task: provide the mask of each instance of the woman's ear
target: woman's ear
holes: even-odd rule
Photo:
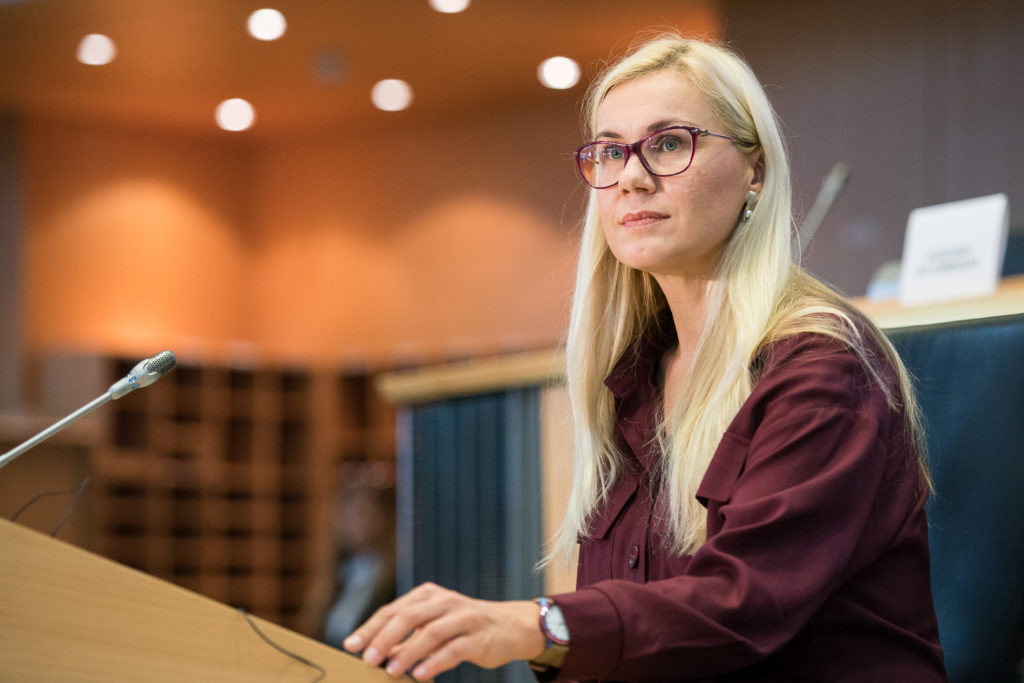
[[[758,153],[757,160],[754,165],[754,172],[751,184],[750,189],[759,193],[763,189],[765,169],[765,162],[763,153],[759,151]]]

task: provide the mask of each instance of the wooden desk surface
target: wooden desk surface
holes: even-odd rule
[[[904,307],[896,300],[870,301],[863,297],[851,299],[854,304],[868,315],[880,328],[887,329],[1006,315],[1024,312],[1024,276],[1015,276],[1003,280],[995,293],[986,297],[946,301],[911,307]]]
[[[291,658],[264,642],[238,611],[230,607],[5,520],[0,520],[0,681],[134,681],[143,682],[216,681],[292,681],[308,683],[317,677],[316,669]],[[324,682],[387,683],[396,681],[379,668],[367,666],[359,659],[261,619],[252,618],[262,633],[279,645],[321,666],[325,671]]]

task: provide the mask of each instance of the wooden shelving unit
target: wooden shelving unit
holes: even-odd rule
[[[293,629],[309,628],[300,619],[314,579],[331,560],[331,513],[339,465],[348,458],[394,459],[394,409],[377,395],[370,372],[332,372],[290,368],[236,368],[183,363],[159,382],[108,405],[107,423],[91,460],[97,550],[105,556]],[[111,383],[126,374],[138,359],[104,359]]]

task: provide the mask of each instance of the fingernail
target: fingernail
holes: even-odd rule
[[[350,650],[357,650],[363,645],[363,641],[361,637],[357,635],[353,634],[346,638],[343,644],[344,648]]]
[[[379,664],[382,659],[381,655],[376,648],[371,647],[364,652],[363,657],[364,661],[370,664],[375,666]]]
[[[386,666],[386,671],[389,675],[393,676],[397,676],[401,674],[402,670],[398,663],[393,661]]]
[[[425,666],[421,665],[415,668],[413,672],[413,677],[419,680],[422,680],[428,678],[427,674],[427,670]]]

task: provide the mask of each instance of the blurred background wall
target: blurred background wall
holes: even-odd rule
[[[20,224],[11,230],[10,246],[21,254],[20,297],[8,304],[28,358],[67,348],[146,354],[167,346],[186,358],[210,356],[323,364],[354,363],[377,367],[556,345],[563,332],[573,271],[575,228],[584,197],[571,164],[571,151],[580,141],[577,109],[584,83],[564,91],[546,89],[536,80],[537,65],[547,57],[566,53],[592,75],[598,62],[649,24],[678,25],[702,35],[716,35],[722,23],[717,4],[708,1],[658,2],[633,16],[610,3],[478,2],[461,14],[438,14],[423,1],[391,6],[368,0],[352,3],[294,0],[279,5],[290,23],[284,38],[267,46],[242,35],[245,18],[259,4],[40,0],[0,5],[0,101],[15,122],[6,131],[19,147],[18,184],[7,199],[21,208]],[[216,129],[212,114],[216,102],[233,94],[249,97],[258,113],[253,129],[235,134]],[[81,33],[106,30],[118,44],[119,55],[108,67],[75,64],[72,51]],[[414,87],[414,104],[403,112],[377,111],[370,105],[370,85],[384,77],[403,77]]]
[[[917,207],[1002,192],[1009,195],[1011,226],[1024,227],[1024,167],[1019,163],[1024,147],[1019,122],[1024,111],[1024,96],[1017,84],[1024,82],[1024,53],[1018,43],[1024,24],[1024,5],[1009,0],[880,2],[757,2],[753,0],[731,0],[723,3],[727,37],[745,54],[765,84],[789,135],[798,213],[809,211],[822,179],[837,161],[848,165],[849,179],[807,251],[807,267],[851,295],[863,294],[874,270],[886,261],[900,258],[908,212]]]

